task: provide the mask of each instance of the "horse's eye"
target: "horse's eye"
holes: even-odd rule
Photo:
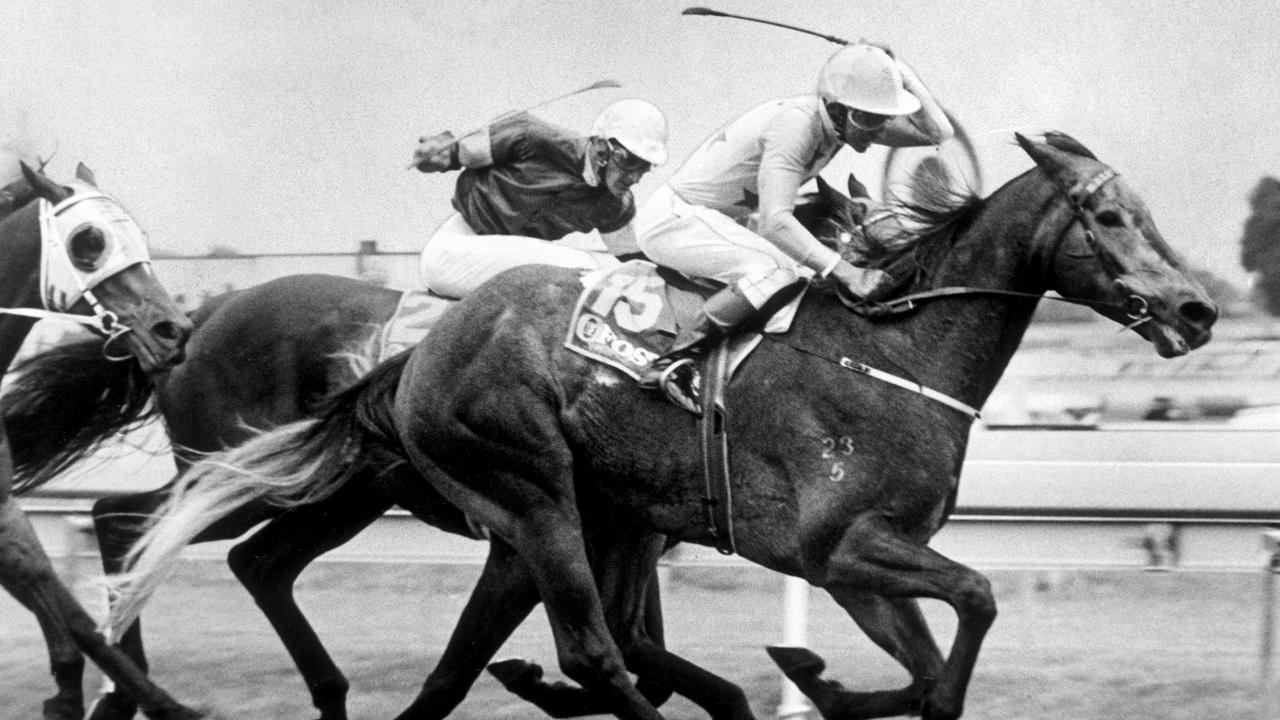
[[[1095,219],[1101,226],[1113,228],[1123,226],[1123,220],[1117,212],[1110,210],[1105,210],[1096,214]]]
[[[85,272],[91,272],[97,269],[103,253],[106,247],[106,239],[101,230],[93,226],[86,226],[74,232],[68,242],[68,252],[76,268]]]

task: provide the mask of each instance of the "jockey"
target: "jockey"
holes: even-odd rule
[[[638,252],[632,223],[636,205],[630,189],[645,173],[666,160],[667,123],[661,111],[646,101],[628,98],[609,105],[598,115],[588,136],[556,127],[523,112],[502,118],[481,130],[456,139],[449,131],[423,139],[414,154],[414,164],[421,172],[443,172],[461,169],[452,203],[457,212],[445,221],[430,238],[422,254],[420,268],[423,281],[433,292],[460,298],[503,270],[526,264],[544,264],[589,270],[616,263],[615,256]],[[555,243],[571,233],[586,233],[598,229],[608,253],[574,247],[571,241]]]
[[[818,175],[844,144],[862,154],[873,144],[895,147],[937,145],[951,137],[954,131],[941,107],[908,65],[881,46],[859,42],[838,50],[821,69],[815,93],[766,103],[735,119],[704,142],[641,208],[637,221],[639,247],[652,260],[690,275],[718,280],[728,285],[707,300],[694,323],[682,330],[671,351],[653,363],[642,384],[656,388],[677,367],[691,365],[691,354],[709,341],[722,337],[747,322],[780,290],[811,274],[834,278],[857,297],[868,298],[886,287],[891,278],[881,271],[855,267],[817,240],[792,214],[800,186]]]

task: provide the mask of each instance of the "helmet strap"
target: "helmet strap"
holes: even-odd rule
[[[825,105],[827,113],[832,122],[837,135],[843,142],[847,134],[848,116],[848,108],[837,102],[827,102]]]

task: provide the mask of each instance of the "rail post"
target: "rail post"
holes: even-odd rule
[[[783,645],[799,647],[807,646],[807,630],[810,586],[805,579],[785,575],[784,586],[784,606]],[[782,690],[777,715],[778,720],[802,720],[807,717],[812,707],[798,687],[784,676],[782,680]]]
[[[1266,563],[1263,568],[1262,587],[1262,606],[1261,637],[1259,663],[1259,683],[1265,690],[1272,682],[1272,667],[1274,648],[1276,585],[1276,576],[1280,569],[1280,531],[1272,530],[1262,532],[1263,546],[1267,553]]]

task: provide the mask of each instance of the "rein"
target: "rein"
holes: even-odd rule
[[[1147,302],[1138,295],[1130,295],[1131,306],[1122,306],[1115,303],[1080,298],[1040,294],[1001,289],[966,286],[948,286],[918,292],[879,302],[870,303],[856,300],[839,291],[836,296],[850,310],[874,318],[913,312],[922,303],[942,298],[980,295],[1013,297],[1037,300],[1044,299],[1091,307],[1123,311],[1132,322],[1122,327],[1121,333],[1151,320]],[[1083,205],[1086,200],[1118,175],[1114,169],[1107,167],[1090,178],[1064,190],[1073,214],[1073,221],[1079,222],[1084,231],[1086,243],[1107,272],[1112,275],[1117,274],[1122,265],[1109,250],[1097,238]],[[1069,224],[1060,237],[1065,237]]]

